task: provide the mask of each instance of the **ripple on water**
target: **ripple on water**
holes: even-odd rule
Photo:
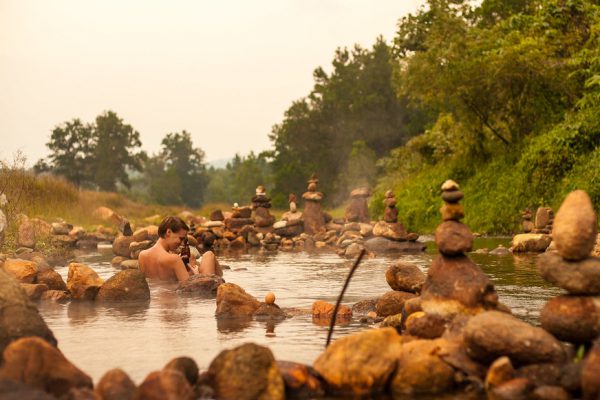
[[[310,314],[301,314],[274,324],[262,321],[242,321],[234,324],[215,319],[215,300],[179,296],[173,291],[174,285],[151,284],[151,302],[143,304],[116,308],[73,302],[66,304],[40,303],[40,310],[59,342],[59,347],[67,357],[97,381],[108,369],[122,367],[136,382],[140,382],[149,372],[160,368],[174,357],[186,355],[195,359],[202,369],[221,351],[249,341],[270,347],[277,359],[301,362],[311,364],[324,348],[328,327],[313,324]],[[353,263],[332,253],[309,254],[305,253],[280,252],[220,256],[221,262],[233,268],[224,272],[225,280],[239,285],[261,301],[270,290],[277,295],[277,305],[308,310],[316,299],[334,302]],[[472,253],[471,257],[491,277],[502,301],[513,309],[516,315],[535,324],[546,299],[561,292],[545,283],[536,274],[534,257],[494,256]],[[362,299],[377,297],[390,290],[385,279],[385,272],[391,263],[399,259],[417,264],[425,272],[436,254],[432,248],[423,254],[365,259],[355,273],[344,298],[344,303],[350,305]],[[80,253],[76,260],[91,265],[104,280],[118,272],[110,263],[113,254],[107,252]],[[335,327],[334,339],[355,332],[373,327],[353,321],[349,324]],[[58,271],[66,281],[68,267],[58,267]]]

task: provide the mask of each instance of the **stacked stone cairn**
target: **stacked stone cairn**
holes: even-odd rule
[[[252,208],[254,212],[254,225],[260,232],[265,233],[271,232],[273,223],[275,222],[275,217],[270,214],[269,209],[271,206],[270,198],[266,195],[265,188],[261,185],[256,188],[256,195],[252,199]]]
[[[600,398],[600,258],[590,255],[595,245],[597,234],[597,218],[591,200],[585,191],[578,190],[568,194],[557,213],[554,225],[553,234],[556,252],[547,252],[539,257],[537,263],[539,273],[547,281],[565,290],[567,294],[556,297],[548,301],[542,310],[540,317],[542,327],[562,341],[573,343],[576,348],[583,346],[587,351],[588,355],[582,371],[582,387],[585,399]]]
[[[348,206],[345,211],[345,216],[346,222],[351,222],[368,223],[370,222],[367,199],[372,194],[368,188],[358,188],[351,191],[350,196],[350,201]]]
[[[302,213],[297,210],[296,197],[294,193],[290,193],[288,200],[290,210],[283,214],[281,220],[273,224],[274,232],[278,235],[289,239],[282,242],[282,247],[287,250],[294,246],[293,237],[298,236],[303,233],[304,225],[303,227]]]
[[[302,197],[304,201],[303,221],[304,223],[304,232],[309,235],[321,234],[326,232],[326,219],[320,202],[323,200],[323,194],[317,191],[318,178],[313,174],[308,181],[307,192],[303,193]]]
[[[539,234],[551,234],[553,229],[554,215],[553,210],[549,207],[539,207],[536,212],[535,223],[532,232]]]
[[[532,232],[535,226],[533,222],[531,221],[532,217],[531,209],[527,208],[526,207],[522,214],[522,227],[523,233],[528,233]]]
[[[263,235],[254,228],[254,221],[252,218],[252,206],[240,206],[236,203],[235,203],[230,214],[224,220],[226,230],[231,232],[236,235],[242,237],[245,242],[252,246],[258,246]]]

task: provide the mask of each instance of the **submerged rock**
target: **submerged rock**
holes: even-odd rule
[[[66,393],[72,388],[82,387],[93,388],[92,379],[66,359],[60,351],[41,338],[35,337],[24,337],[13,342],[3,351],[4,362],[0,368],[0,378],[13,379],[43,390],[56,396],[60,396]]]
[[[323,324],[328,324],[333,316],[335,305],[321,300],[318,300],[313,303],[312,308],[312,312],[313,322],[320,319]],[[336,323],[348,321],[352,318],[352,310],[348,307],[344,305],[340,305],[336,317]]]
[[[232,283],[224,283],[219,286],[217,290],[217,296],[216,300],[217,306],[216,313],[217,317],[240,317],[253,315],[260,305],[260,303],[256,298],[245,292],[245,290],[239,286]]]
[[[395,253],[393,252],[402,253],[420,253],[426,249],[426,244],[417,242],[405,241],[398,241],[387,239],[383,237],[374,237],[365,241],[364,245],[367,250],[377,253],[388,253],[386,252]]]
[[[252,343],[247,343],[233,349],[222,351],[211,363],[208,370],[208,378],[215,392],[216,398],[223,399],[237,399],[242,400],[265,399],[277,400],[285,398],[285,390],[284,383],[272,353],[268,348]]]
[[[591,252],[595,244],[597,232],[597,222],[596,217],[591,199],[585,191],[577,190],[572,192],[566,197],[556,215],[552,232],[558,253],[564,258],[570,260],[581,260],[587,257]]]
[[[224,279],[220,276],[207,274],[196,274],[191,276],[185,281],[180,282],[176,290],[183,293],[189,293],[206,297],[215,297],[219,286],[225,283]]]
[[[508,356],[516,364],[527,364],[545,362],[562,362],[565,358],[565,351],[560,342],[549,333],[542,329],[528,324],[511,315],[496,311],[486,311],[475,316],[470,319],[464,329],[464,339],[469,355],[477,360],[488,363],[502,356]]]
[[[37,278],[37,283],[42,283],[47,285],[49,290],[53,290],[68,291],[67,286],[62,277],[59,273],[52,269],[49,269],[38,273]]]
[[[149,287],[144,275],[141,271],[134,269],[126,269],[114,275],[102,284],[96,296],[96,301],[103,302],[118,301],[116,302],[133,301],[146,301],[150,300],[150,292]]]
[[[516,253],[521,252],[536,252],[540,253],[545,252],[552,240],[551,236],[547,234],[529,233],[524,234],[519,234],[514,236],[512,242],[511,251]]]
[[[27,336],[37,336],[45,340],[53,346],[57,346],[57,341],[53,334],[44,321],[33,303],[28,298],[17,282],[8,274],[0,269],[0,355],[5,348],[14,340]]]
[[[93,269],[86,265],[78,263],[70,263],[68,272],[67,285],[73,299],[78,300],[93,300],[104,282]]]
[[[332,343],[315,361],[313,367],[327,382],[332,391],[358,396],[384,391],[391,374],[396,370],[397,356],[402,347],[402,340],[394,328],[382,328],[358,333],[343,337]]]

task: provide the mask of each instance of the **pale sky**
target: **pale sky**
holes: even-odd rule
[[[397,20],[408,12],[415,12],[424,0],[225,0],[221,1],[189,0],[0,0],[0,159],[11,160],[16,150],[22,150],[30,165],[49,154],[46,146],[53,128],[60,123],[77,117],[88,123],[105,110],[112,110],[139,131],[143,149],[151,154],[159,151],[161,139],[168,133],[186,130],[191,133],[195,146],[205,150],[207,162],[269,149],[271,145],[268,136],[273,125],[282,121],[284,112],[293,101],[307,95],[313,86],[312,70],[321,65],[328,71],[336,48],[358,44],[370,48],[381,33],[388,42],[394,37]]]

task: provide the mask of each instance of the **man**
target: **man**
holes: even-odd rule
[[[177,217],[167,217],[160,224],[158,230],[159,238],[155,245],[148,249],[141,252],[139,256],[139,263],[141,272],[148,278],[164,280],[172,280],[183,281],[188,279],[190,275],[187,270],[181,258],[178,254],[173,253],[182,243],[189,231],[189,228],[184,221]],[[200,265],[198,267],[198,273],[207,274],[214,274],[222,276],[222,271],[213,252],[210,251],[203,254]],[[193,271],[195,268],[195,257],[191,257],[189,266]]]

